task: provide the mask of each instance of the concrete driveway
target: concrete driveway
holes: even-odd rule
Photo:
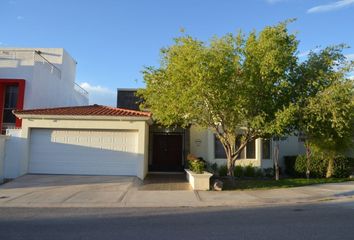
[[[66,175],[26,175],[0,186],[0,205],[7,206],[34,206],[49,207],[54,205],[63,204],[67,206],[82,206],[86,204],[94,205],[96,203],[103,204],[108,206],[120,203],[130,188],[139,185],[139,180],[135,177],[107,176],[88,176]]]

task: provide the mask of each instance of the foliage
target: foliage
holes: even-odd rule
[[[265,176],[270,178],[273,177],[274,177],[274,168],[267,168],[263,169],[263,171]]]
[[[352,141],[354,109],[354,86],[352,80],[344,83],[340,82],[334,83],[324,90],[308,100],[307,106],[302,110],[304,111],[303,120],[306,124],[304,130],[310,137],[310,142],[322,151],[338,153],[347,150]]]
[[[252,164],[245,166],[244,169],[244,176],[247,177],[255,177],[256,169]]]
[[[293,90],[293,101],[298,105],[297,122],[297,129],[306,136],[307,144],[310,148],[327,155],[329,159],[328,163],[326,176],[329,177],[333,174],[333,165],[334,157],[348,149],[352,144],[352,134],[354,130],[354,81],[346,77],[353,67],[353,62],[348,62],[342,52],[345,47],[343,44],[338,46],[328,47],[317,53],[312,52],[307,60],[299,65],[294,73]]]
[[[284,156],[285,169],[285,173],[290,176],[295,176],[295,164],[297,156]]]
[[[219,167],[218,172],[220,177],[228,176],[227,175],[228,170],[226,165],[223,165]]]
[[[338,178],[342,178],[349,177],[352,172],[353,168],[354,159],[352,158],[341,156],[337,156],[334,160],[333,177]]]
[[[194,159],[196,160],[190,160],[188,161],[189,167],[190,170],[198,174],[202,174],[203,173],[205,169],[205,165],[206,165],[204,161],[202,160],[197,159],[199,160]]]
[[[142,107],[151,111],[156,122],[166,126],[177,125],[186,127],[192,124],[213,130],[224,146],[227,158],[228,175],[233,175],[235,162],[239,154],[247,143],[259,137],[268,136],[276,132],[283,132],[291,121],[295,107],[290,103],[291,75],[297,64],[297,50],[298,42],[294,34],[289,34],[287,28],[288,21],[274,26],[268,26],[258,33],[254,31],[247,35],[241,32],[236,35],[228,34],[220,38],[215,37],[207,44],[188,35],[176,38],[174,44],[161,50],[161,63],[159,68],[148,67],[143,71],[146,88],[137,93],[146,100]]]
[[[244,169],[241,165],[237,165],[236,167],[235,165],[234,172],[234,176],[240,178],[244,176]]]
[[[261,168],[257,168],[255,172],[255,177],[262,178],[264,177],[264,173],[262,169]]]
[[[338,155],[334,157],[333,173],[333,177],[338,178],[342,178],[349,177],[352,171],[353,162],[354,160],[351,158],[346,157],[342,155]],[[331,157],[324,154],[316,154],[315,156],[311,156],[310,161],[310,176],[320,178],[326,176],[328,163]],[[299,156],[296,160],[295,167],[295,175],[301,177],[305,176],[306,170],[306,156]]]
[[[325,177],[326,175],[326,171],[328,163],[328,160],[317,155],[310,157],[310,164],[309,168],[311,177],[320,178]],[[306,176],[307,164],[306,156],[304,155],[299,155],[296,160],[295,165],[295,172],[296,176],[300,177],[304,177]]]
[[[213,130],[225,149],[227,160],[227,174],[233,177],[236,159],[248,142],[260,137],[280,136],[296,131],[306,135],[307,141],[321,149],[333,158],[328,163],[328,170],[333,164],[333,160],[338,151],[344,151],[349,145],[354,124],[354,83],[346,77],[352,69],[353,63],[348,62],[343,53],[344,45],[328,47],[318,52],[311,52],[306,61],[300,63],[297,57],[298,40],[295,35],[288,32],[287,25],[292,20],[268,27],[259,32],[228,34],[220,38],[215,37],[207,43],[186,34],[174,39],[174,44],[161,50],[161,63],[159,67],[147,67],[143,72],[146,88],[137,92],[145,101],[141,107],[152,111],[154,120],[161,125],[170,126],[179,125],[186,128],[192,124]]]
[[[218,174],[218,167],[217,163],[209,164],[207,162],[207,170],[212,173],[214,174]]]

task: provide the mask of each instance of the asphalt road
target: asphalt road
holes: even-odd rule
[[[198,240],[215,239],[250,239],[255,240],[259,239],[286,240],[319,239],[323,240],[330,239],[354,239],[354,202],[349,204],[303,205],[284,207],[275,207],[244,209],[228,208],[186,208],[164,209],[154,208],[144,209],[140,208],[130,209],[121,208],[109,209],[90,209],[78,208],[74,209],[18,208],[0,208],[0,240],[21,239],[67,239],[127,239],[131,240],[140,239],[165,239],[172,240],[177,239],[181,240],[188,239]]]

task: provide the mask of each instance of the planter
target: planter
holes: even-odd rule
[[[204,171],[204,173],[200,174],[198,174],[189,170],[190,169],[185,169],[185,170],[187,174],[187,179],[194,190],[209,190],[210,188],[210,179],[213,174]]]

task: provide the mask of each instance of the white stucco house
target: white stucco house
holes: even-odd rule
[[[132,103],[128,100],[119,102],[117,108],[95,105],[23,110],[14,111],[15,115],[22,120],[22,128],[17,137],[18,144],[16,158],[7,157],[8,165],[5,169],[5,177],[15,177],[28,173],[39,174],[73,174],[96,175],[123,175],[136,176],[143,180],[148,172],[182,172],[186,164],[186,157],[190,153],[203,158],[208,162],[222,165],[226,163],[225,155],[222,147],[212,131],[194,126],[185,129],[181,128],[166,128],[153,124],[151,113],[124,108]],[[271,141],[264,139],[258,139],[248,144],[236,164],[249,165],[265,169],[273,166]],[[280,152],[281,158],[285,155],[297,155],[301,149],[301,144],[296,137],[288,137],[281,142]],[[118,95],[124,98],[124,94],[131,96],[130,90],[125,89],[120,91]],[[10,176],[6,172],[11,173]]]
[[[76,68],[77,62],[62,48],[0,48],[0,131],[4,134],[6,129],[17,128],[21,128],[21,121],[15,118],[11,111],[15,109],[27,109],[51,107],[68,106],[88,105],[88,93],[75,83]]]
[[[64,49],[0,49],[0,99],[4,99],[0,104],[0,126],[10,136],[0,136],[0,178],[14,178],[28,173],[37,174],[72,174],[95,175],[123,175],[136,176],[142,179],[150,172],[182,172],[186,165],[186,157],[190,153],[202,158],[211,163],[222,165],[226,163],[224,150],[212,131],[194,126],[187,128],[166,128],[154,124],[150,113],[139,111],[136,103],[140,101],[135,95],[136,89],[118,89],[117,96],[117,108],[95,105],[88,105],[88,94],[75,83],[75,75],[76,63]],[[248,144],[236,164],[249,165],[265,169],[273,166],[272,157],[272,141],[264,139],[258,139]],[[296,155],[302,151],[302,143],[295,137],[287,137],[280,144],[280,158],[286,155]]]
[[[21,173],[18,163],[25,153],[22,150],[25,144],[19,137],[21,132],[22,120],[13,116],[13,110],[66,106],[75,106],[88,105],[88,92],[75,83],[77,62],[62,48],[0,48],[0,177],[11,178],[18,177]],[[3,136],[6,133],[12,136]]]

